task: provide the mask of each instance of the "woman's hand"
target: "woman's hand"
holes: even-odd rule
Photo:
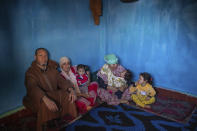
[[[71,88],[70,88],[69,101],[71,101],[72,104],[76,99],[76,95],[73,89]]]
[[[88,98],[89,96],[89,94],[81,93],[80,96],[83,97]]]
[[[80,90],[77,84],[74,84],[74,88],[77,95],[77,97],[80,93],[81,94]]]
[[[114,89],[110,86],[107,86],[107,90],[112,90]]]
[[[104,81],[104,82],[107,86],[108,82],[108,81]]]
[[[118,89],[114,87],[110,86],[107,86],[107,89],[112,91],[114,93],[118,91]]]
[[[121,87],[118,89],[122,92],[123,92],[129,87],[126,85]]]

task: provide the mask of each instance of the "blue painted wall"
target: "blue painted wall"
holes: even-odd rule
[[[107,53],[114,52],[120,57],[122,64],[130,69],[134,72],[134,79],[136,80],[139,73],[145,71],[151,73],[154,79],[155,85],[158,86],[175,90],[190,94],[197,95],[197,86],[195,83],[197,80],[196,76],[197,72],[197,1],[193,0],[164,0],[166,1],[158,0],[139,0],[138,2],[127,4],[120,4],[120,1],[115,1],[111,0],[106,2],[107,7],[104,9],[107,13],[105,20],[107,26],[106,33],[107,31],[106,44]]]
[[[47,48],[50,53],[51,59],[58,61],[63,56],[67,56],[71,58],[73,64],[83,63],[88,65],[92,65],[90,69],[95,70],[99,69],[102,61],[99,57],[103,57],[103,49],[105,34],[102,32],[106,25],[95,26],[89,7],[89,0],[84,0],[82,1],[76,0],[9,0],[0,0],[0,53],[1,63],[0,67],[1,75],[1,81],[0,96],[1,100],[0,109],[0,113],[7,111],[16,107],[22,105],[22,99],[26,92],[24,85],[24,76],[25,72],[30,65],[34,58],[34,52],[36,48],[43,47]]]
[[[1,62],[0,67],[1,74],[0,76],[1,80],[0,95],[1,100],[0,113],[7,111],[16,107],[22,105],[22,98],[25,94],[24,79],[24,74],[33,59],[35,49],[39,47],[44,47],[49,50],[52,59],[58,61],[61,56],[69,56],[74,64],[82,63],[90,65],[93,72],[104,65],[103,56],[108,53],[115,53],[120,59],[121,64],[134,72],[134,80],[136,80],[140,72],[146,71],[151,73],[154,79],[155,85],[160,87],[172,89],[197,96],[197,90],[195,82],[197,79],[197,62],[195,58],[197,58],[197,2],[194,0],[167,0],[163,1],[155,0],[140,0],[134,3],[122,3],[118,0],[103,0],[103,16],[100,17],[101,22],[99,26],[95,26],[89,8],[89,0],[23,0],[0,0],[0,58]]]

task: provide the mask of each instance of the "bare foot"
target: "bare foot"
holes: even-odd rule
[[[87,106],[87,111],[91,110],[92,108],[92,106]]]
[[[120,103],[127,104],[129,104],[129,101],[127,100],[120,100]]]
[[[136,106],[137,108],[141,108],[137,103]]]
[[[145,105],[145,109],[146,108],[150,109],[152,107],[149,105]]]

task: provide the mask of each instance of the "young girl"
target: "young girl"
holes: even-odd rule
[[[77,83],[82,94],[83,93],[88,93],[89,78],[87,77],[89,77],[85,70],[85,66],[81,64],[80,63],[77,67],[77,71],[76,76]]]
[[[95,83],[90,84],[89,76],[88,72],[85,71],[85,66],[81,64],[80,63],[77,67],[77,73],[75,74],[76,76],[76,78],[79,90],[78,95],[79,96],[80,96],[78,100],[77,98],[76,105],[79,111],[79,113],[83,114],[85,113],[93,107],[91,106],[94,106],[97,95],[97,89],[95,85]]]
[[[130,90],[131,95],[131,99],[136,103],[136,105],[144,108],[148,108],[152,107],[149,105],[155,102],[155,97],[154,97],[156,93],[151,84],[152,84],[152,79],[150,75],[151,74],[149,74],[145,72],[139,75],[139,80],[133,85],[135,86],[131,86],[129,90]]]

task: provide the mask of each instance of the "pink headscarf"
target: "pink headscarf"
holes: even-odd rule
[[[62,69],[62,65],[65,63],[69,62],[70,64],[70,61],[68,57],[62,57],[60,60],[59,64],[62,72],[61,73],[65,78],[69,80],[75,85],[77,85],[76,77],[72,71],[71,68],[68,73],[68,74]]]

